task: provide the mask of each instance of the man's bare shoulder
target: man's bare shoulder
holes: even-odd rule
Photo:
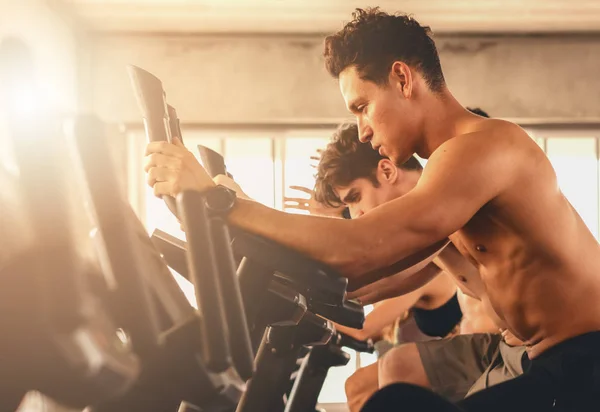
[[[510,142],[511,144],[528,143],[533,141],[526,131],[516,124],[505,120],[497,119],[483,119],[483,120],[472,134],[481,137],[487,137],[492,139],[496,142]]]
[[[531,159],[537,158],[541,161],[545,156],[537,144],[518,126],[512,123],[496,119],[478,121],[468,127],[463,128],[464,133],[451,138],[438,147],[429,158],[417,187],[428,193],[435,192],[448,198],[461,192],[461,199],[466,196],[474,200],[472,206],[478,208],[503,193],[524,175],[531,172]],[[466,207],[464,203],[460,203],[461,209]],[[448,192],[452,187],[452,193]]]
[[[448,140],[438,147],[431,155],[430,162],[445,157],[456,156],[468,161],[479,162],[495,160],[502,162],[507,160],[514,161],[516,156],[527,155],[533,150],[540,150],[531,137],[519,126],[511,122],[498,119],[484,119],[474,124],[463,133]]]

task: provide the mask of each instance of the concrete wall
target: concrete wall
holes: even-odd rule
[[[90,39],[84,66],[88,64],[88,81],[83,92],[94,109],[107,119],[127,122],[138,121],[139,116],[124,67],[130,63],[144,67],[163,79],[170,103],[177,107],[183,121],[195,123],[302,122],[326,122],[347,116],[336,82],[325,72],[322,57],[322,36],[209,36],[109,35]],[[466,105],[481,106],[496,116],[515,118],[598,118],[600,102],[600,36],[557,37],[439,37],[437,41],[447,81],[458,98]]]

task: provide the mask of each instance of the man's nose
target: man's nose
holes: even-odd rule
[[[364,215],[364,211],[360,210],[358,210],[355,217],[359,217],[363,215]]]
[[[358,126],[359,134],[359,138],[360,142],[365,143],[369,142],[371,140],[372,134],[372,130],[367,126],[361,123],[363,123],[364,122],[359,122]]]

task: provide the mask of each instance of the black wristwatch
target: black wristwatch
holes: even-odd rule
[[[219,216],[224,216],[228,214],[236,204],[237,197],[236,192],[222,185],[218,185],[204,192],[206,209],[212,214]]]

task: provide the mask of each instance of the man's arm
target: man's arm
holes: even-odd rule
[[[235,208],[230,217],[232,223],[285,244],[338,269],[347,276],[353,278],[393,264],[412,255],[445,238],[465,225],[478,210],[504,190],[512,181],[514,174],[514,152],[505,141],[488,137],[480,132],[451,139],[438,148],[431,157],[416,187],[406,195],[384,204],[359,218],[348,221],[304,216],[291,216],[273,211],[263,207],[242,202]]]
[[[459,287],[464,293],[466,295],[477,300],[480,300],[479,293],[483,292],[480,289],[481,281],[465,283],[458,280],[462,277],[466,280],[480,279],[479,270],[457,250],[454,244],[450,243],[437,257],[435,260],[436,265],[437,265],[445,271],[453,276]]]
[[[382,205],[360,218],[349,220],[287,214],[253,202],[240,200],[229,216],[230,223],[288,246],[335,268],[348,277],[355,278],[383,267],[387,267],[420,251],[445,238],[460,228],[484,205],[500,193],[510,182],[513,176],[514,154],[501,139],[491,139],[481,132],[454,138],[441,145],[431,157],[417,186],[406,195]],[[148,180],[156,195],[175,195],[183,190],[205,190],[215,185],[194,157],[180,143],[173,145],[162,142],[149,143],[147,150],[146,169],[149,173]]]
[[[417,271],[407,270],[381,279],[353,291],[347,293],[347,299],[358,299],[364,306],[410,293],[420,288],[442,273],[441,269],[433,263],[429,263],[423,268]]]
[[[391,324],[405,312],[413,307],[422,295],[422,290],[418,289],[410,293],[387,300],[376,306],[373,309],[366,317],[362,329],[355,329],[336,324],[336,329],[340,332],[344,333],[359,340],[365,340],[370,339],[380,334],[385,327]]]
[[[498,326],[494,321],[487,313],[486,308],[482,300],[470,296],[466,294],[458,287],[457,295],[458,301],[462,311],[463,315],[460,325],[460,334],[489,333],[498,333]]]

